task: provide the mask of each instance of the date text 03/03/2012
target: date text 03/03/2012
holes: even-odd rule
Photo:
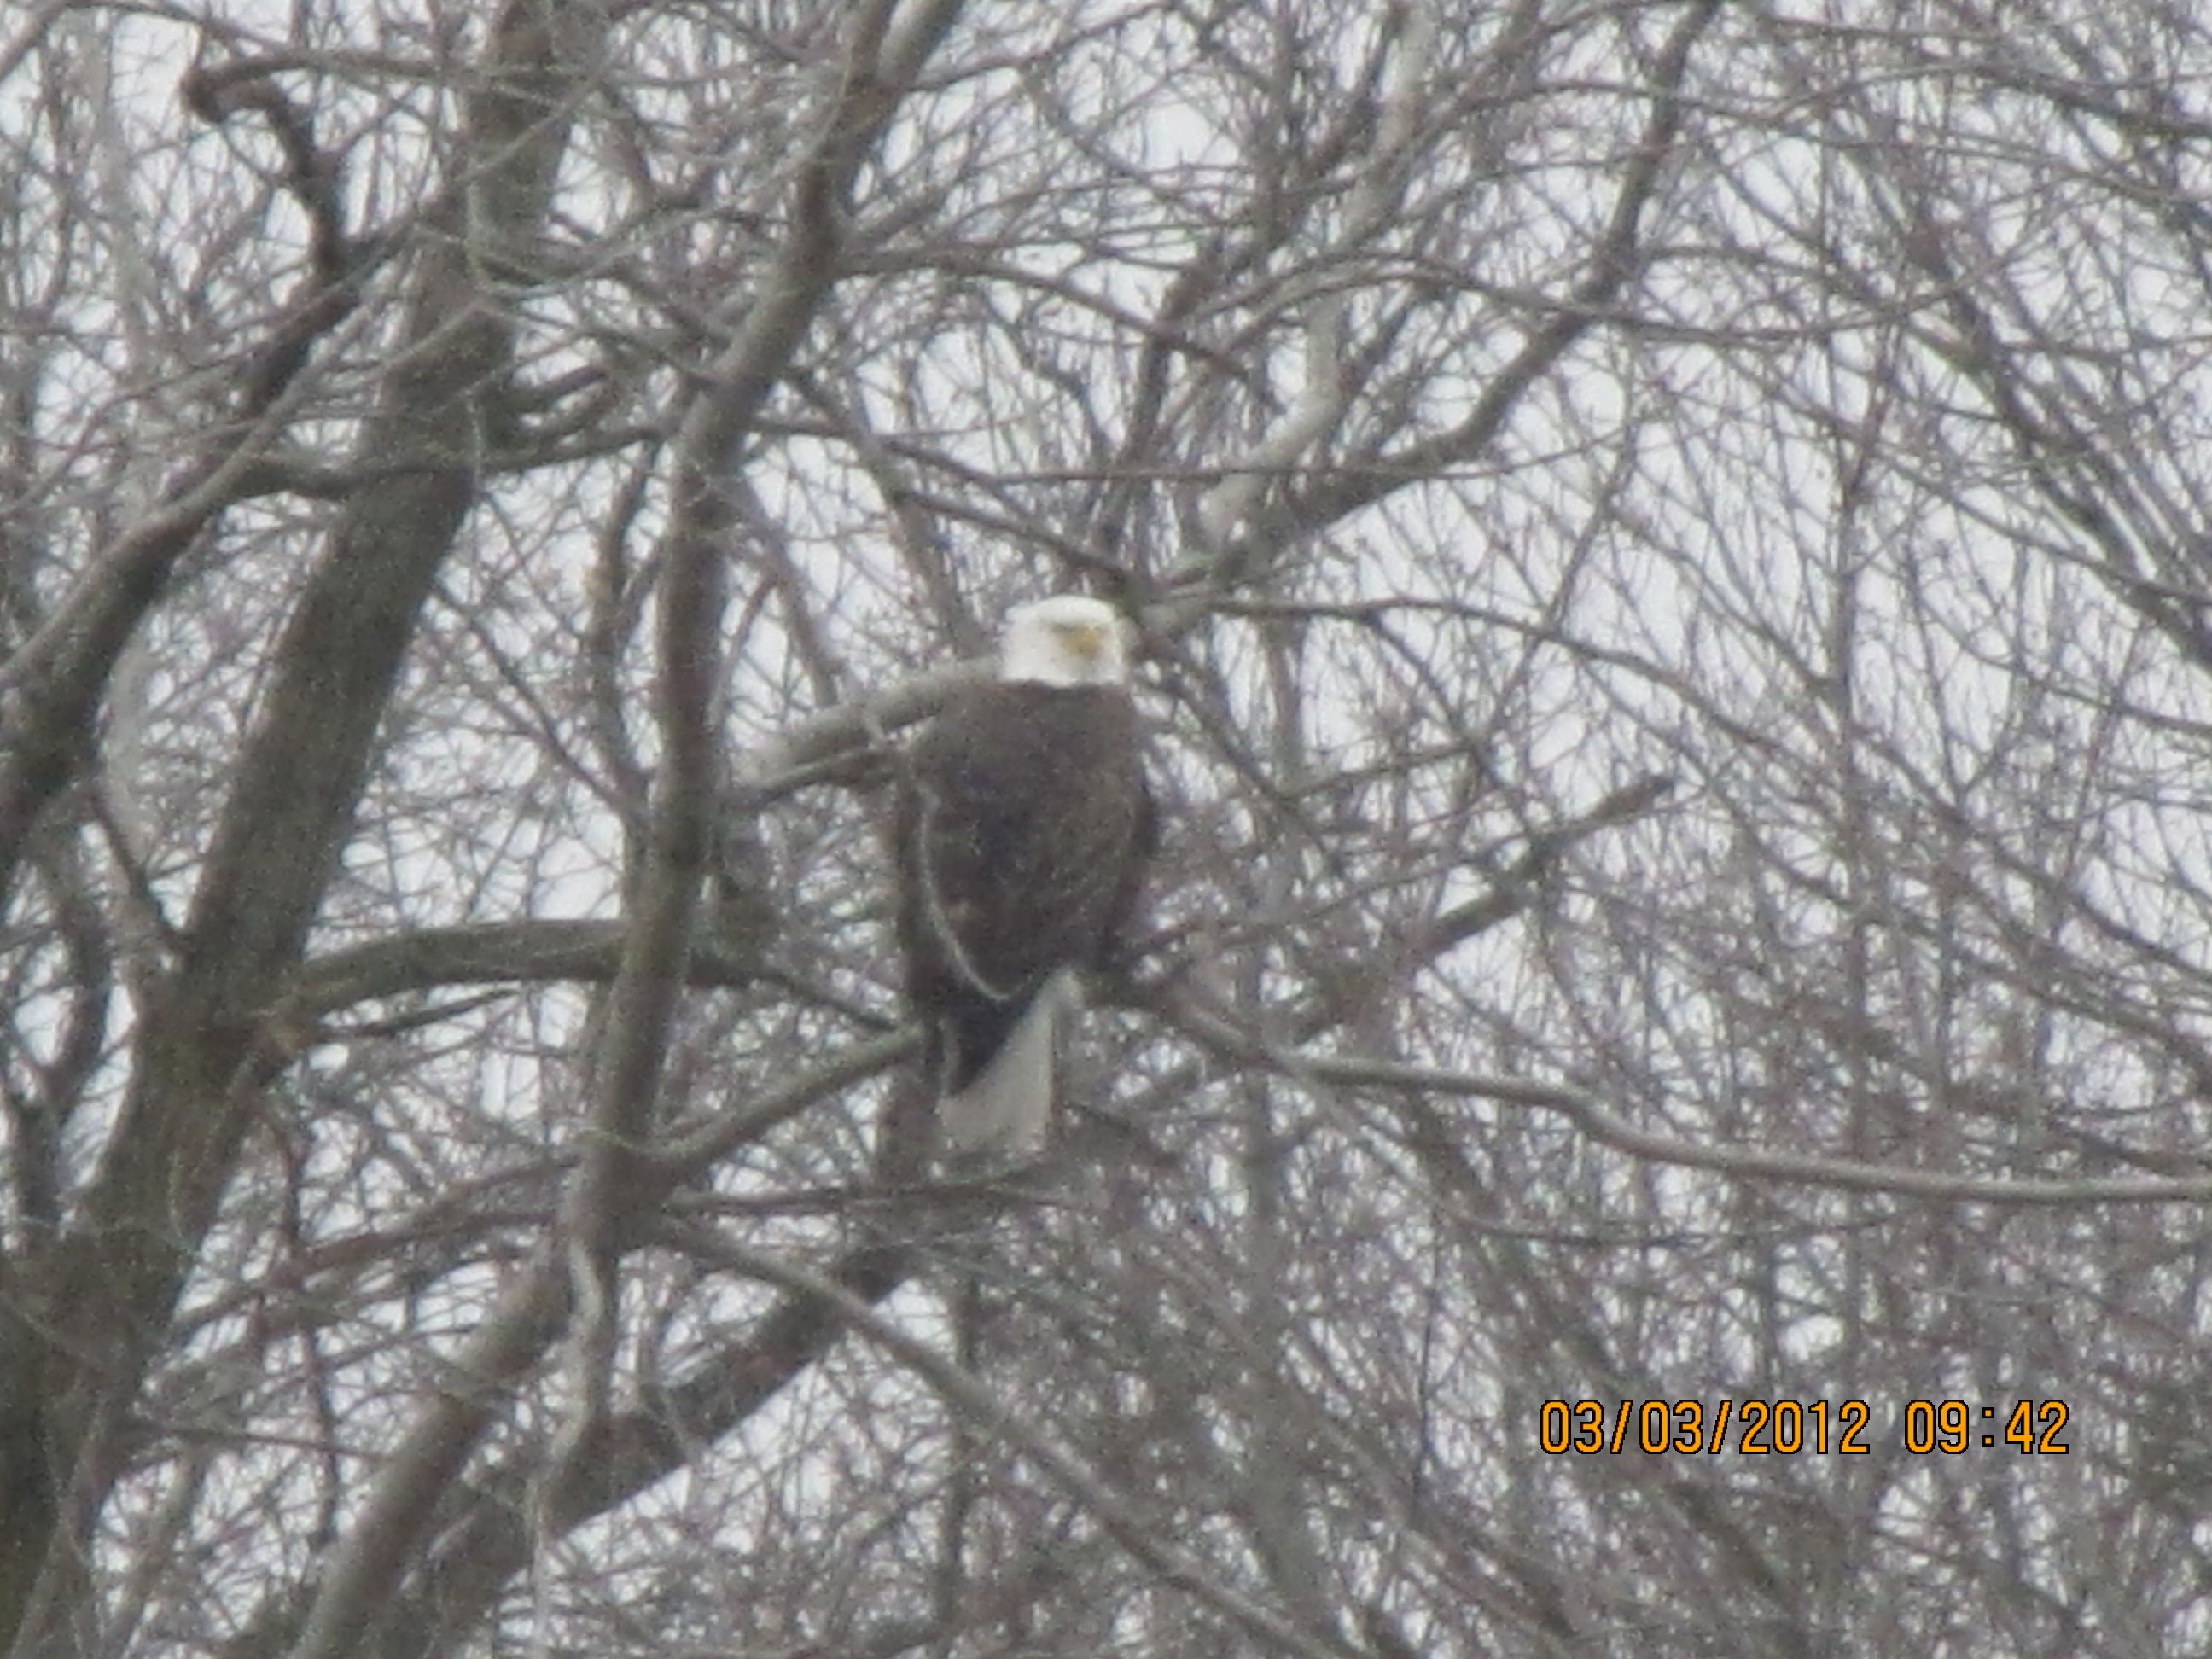
[[[1838,1400],[1721,1396],[1717,1398],[1546,1399],[1539,1410],[1539,1449],[1551,1455],[1847,1455],[1869,1453],[1882,1435],[1910,1454],[1954,1455],[1975,1450],[2008,1449],[2022,1455],[2057,1455],[2069,1451],[2064,1433],[2070,1413],[2065,1401],[2046,1397],[1985,1402],[1960,1399],[1912,1399],[1891,1413],[1879,1413],[1861,1398]]]

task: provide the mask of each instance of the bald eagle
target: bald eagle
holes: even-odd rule
[[[1119,615],[1104,602],[1061,595],[1015,609],[1002,634],[1000,678],[957,694],[910,751],[902,775],[895,835],[901,882],[897,921],[909,1003],[927,1031],[926,1064],[937,1094],[939,1150],[952,1162],[1024,1162],[1042,1152],[1052,1104],[1055,1023],[1074,1000],[1078,974],[1102,965],[1117,949],[1155,839],[1153,807],[1144,772]]]

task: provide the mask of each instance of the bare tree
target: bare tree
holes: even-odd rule
[[[2198,1421],[2212,1313],[2212,24],[2171,4],[1589,0],[691,6],[509,0],[494,13],[305,0],[289,8],[23,8],[0,59],[0,1650],[17,1655],[1431,1655],[2115,1654],[2193,1650],[2212,1632],[2212,1439]],[[975,672],[1007,605],[1066,588],[1114,598],[1136,619],[1166,836],[1131,974],[1092,988],[1048,1165],[1014,1182],[941,1179],[891,961],[884,792],[902,733]]]

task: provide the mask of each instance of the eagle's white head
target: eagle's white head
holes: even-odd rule
[[[1059,595],[1014,608],[1009,614],[1001,641],[1001,679],[1064,686],[1126,684],[1129,673],[1121,616],[1107,602],[1085,596]]]

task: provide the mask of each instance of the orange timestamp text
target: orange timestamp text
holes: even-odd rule
[[[1548,1455],[1644,1454],[1780,1455],[1869,1455],[1883,1431],[1867,1401],[1725,1396],[1716,1399],[1547,1399],[1539,1409],[1539,1448]],[[1915,1398],[1906,1401],[1888,1424],[1888,1439],[1911,1455],[1956,1455],[1979,1449],[2008,1448],[2021,1455],[2063,1455],[2070,1449],[2063,1436],[2070,1413],[2064,1401],[2046,1398],[1987,1402]]]

